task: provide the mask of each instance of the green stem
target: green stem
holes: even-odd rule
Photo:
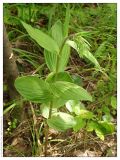
[[[62,53],[63,48],[66,42],[69,37],[69,36],[65,38],[60,48],[59,54],[57,56],[56,69],[56,75],[57,75],[59,67],[60,59],[60,57]]]
[[[52,112],[53,102],[51,101],[50,105],[49,116],[49,120],[51,118]]]
[[[69,38],[74,36],[76,34],[73,34],[65,38],[60,48],[59,55],[58,53],[56,65],[55,80],[57,77],[57,76],[59,69],[60,57],[62,53],[63,49],[63,48],[65,44],[68,39]],[[48,141],[48,137],[49,127],[47,123],[47,120],[45,123],[45,158],[47,155],[47,151]],[[52,112],[53,103],[51,100],[50,106],[49,115],[49,120],[51,118]]]

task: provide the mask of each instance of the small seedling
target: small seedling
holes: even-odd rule
[[[17,119],[14,118],[13,121],[9,121],[8,124],[9,127],[7,129],[6,134],[9,134],[9,136],[16,127],[17,127],[17,123],[18,123]]]

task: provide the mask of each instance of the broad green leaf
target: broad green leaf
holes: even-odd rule
[[[67,100],[66,107],[69,111],[70,112],[74,112],[74,107],[77,105],[80,109],[79,101],[71,100],[69,100],[68,102]]]
[[[114,132],[115,128],[114,124],[110,122],[104,121],[100,121],[98,122],[99,126],[100,128],[101,126],[101,129],[105,136],[107,134],[112,134]]]
[[[84,121],[81,117],[77,116],[76,118],[75,116],[76,124],[73,128],[74,131],[76,132],[83,128],[84,127],[86,123],[85,120]]]
[[[56,74],[56,73],[53,72],[49,74],[46,79],[47,82],[52,83],[56,81],[64,81],[71,82],[72,84],[73,81],[69,73],[67,72],[60,72]]]
[[[63,27],[61,21],[57,21],[53,26],[51,29],[51,35],[53,38],[57,43],[60,48],[65,37],[63,35]],[[58,68],[58,72],[63,72],[68,62],[70,53],[70,47],[67,45],[66,44],[63,48],[62,52],[60,56],[59,64]],[[56,71],[57,55],[58,54],[50,53],[48,51],[44,51],[45,60],[47,65],[51,72],[52,70],[53,72]]]
[[[42,104],[40,107],[40,109],[41,113],[44,118],[49,118],[49,112],[50,108],[49,105],[51,104],[45,105],[47,104]],[[56,108],[52,108],[52,114],[58,111],[57,110]]]
[[[64,37],[63,36],[63,25],[59,19],[52,27],[51,30],[53,39],[57,42],[57,43],[60,48],[63,41]]]
[[[57,44],[55,40],[54,41],[52,37],[51,39],[51,37],[40,30],[32,27],[32,26],[25,23],[26,22],[21,21],[21,22],[28,33],[31,37],[32,38],[42,47],[48,51],[49,51],[55,54],[58,54],[59,50],[59,46]]]
[[[104,135],[102,131],[102,129],[101,131],[98,127],[97,129],[95,129],[96,134],[103,142],[104,140]]]
[[[44,50],[44,53],[45,61],[50,71],[55,72],[56,70],[56,69],[57,55],[52,52],[50,52],[46,50]]]
[[[51,82],[50,88],[51,86],[51,91],[59,98],[63,99],[64,100],[85,100],[92,101],[92,97],[91,96],[86,90],[79,86],[73,83],[62,81],[58,81],[52,84]]]
[[[98,126],[97,122],[91,121],[87,123],[87,131],[90,132],[96,129]]]
[[[100,66],[98,62],[91,52],[86,50],[87,51],[84,51],[83,55],[93,63],[96,67],[100,68]]]
[[[102,140],[104,140],[104,135],[102,131],[97,122],[91,121],[87,123],[87,131],[89,132],[93,132],[91,131],[95,130],[97,136]]]
[[[88,123],[87,124],[87,131],[91,131],[95,130],[96,133],[98,137],[102,140],[104,140],[104,136],[107,134],[112,134],[114,132],[115,128],[114,124],[109,122],[103,121],[96,122],[92,121]]]
[[[98,137],[102,140],[104,140],[104,136],[108,134],[112,134],[114,132],[115,128],[114,124],[106,121],[99,121],[97,127],[96,126],[95,131]]]
[[[77,44],[73,41],[69,40],[67,40],[66,45],[67,43],[70,47],[74,48],[77,52],[79,52]]]
[[[65,69],[69,60],[70,54],[70,47],[69,46],[65,44],[63,48],[62,53],[60,57],[60,60],[58,70],[59,72],[63,72]]]
[[[69,46],[65,44],[65,46],[63,48],[62,53],[60,59],[59,67],[58,68],[59,73],[60,72],[64,71],[66,67],[69,60],[70,54],[70,47]],[[65,21],[63,25],[64,26],[63,29],[64,38],[68,36],[69,29],[70,15],[70,6],[68,3],[67,5],[65,19]]]
[[[64,36],[67,37],[68,35],[69,28],[70,16],[71,16],[70,13],[70,4],[67,4],[66,13],[65,17],[64,28],[63,27],[64,31]]]
[[[83,109],[85,109],[84,105],[80,102],[78,101],[73,100],[69,100],[68,102],[67,100],[66,107],[70,112],[74,112],[77,116],[78,115],[80,114],[80,110]]]
[[[57,21],[52,27],[50,33],[51,31],[51,35],[54,40],[55,40],[59,47],[61,47],[62,43],[64,40],[65,36],[63,36],[63,26],[61,22],[62,21]],[[67,64],[69,60],[70,54],[70,48],[69,46],[65,44],[65,45],[62,50],[62,54],[61,52],[59,59],[60,57],[58,68],[58,72],[62,72],[64,71]],[[50,53],[50,52],[45,50],[44,52],[45,60],[47,65],[51,72],[52,70],[53,72],[56,71],[57,55],[58,54]]]
[[[52,37],[55,41],[60,48],[61,46],[61,44],[64,38],[63,35],[63,28],[62,24],[60,20],[58,20],[52,27],[50,31]],[[50,70],[51,71],[55,71],[56,69],[57,56],[58,55],[53,53],[55,52],[52,53],[46,50],[44,52],[45,60],[47,65]]]
[[[94,117],[93,113],[87,110],[83,109],[81,109],[79,115],[81,118],[86,119],[92,119]]]
[[[73,116],[70,115],[66,113],[62,112],[57,112],[59,113],[54,113],[52,117],[51,118],[47,120],[47,122],[50,128],[52,128],[59,131],[64,131],[70,128],[73,128],[76,123],[76,122]]]
[[[117,98],[113,96],[111,98],[111,105],[115,110],[117,107]]]
[[[45,118],[48,118],[49,116],[49,107],[43,104],[40,106],[41,115]]]
[[[53,97],[53,101],[52,99],[53,103],[53,108],[57,108],[57,109],[63,106],[64,106],[67,101],[68,100],[65,100],[61,98],[59,98]]]
[[[20,77],[15,80],[15,86],[17,90],[22,96],[28,100],[33,101],[31,102],[42,103],[47,102],[51,100],[52,98],[52,94],[50,92],[49,84],[46,82],[45,82],[37,77],[33,76],[22,76],[24,77]]]

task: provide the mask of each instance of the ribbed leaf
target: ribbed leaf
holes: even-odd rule
[[[65,45],[62,52],[60,59],[59,67],[58,71],[60,72],[64,71],[66,67],[69,60],[70,54],[70,47],[69,46],[65,44]],[[68,35],[69,30],[70,16],[71,16],[70,13],[70,4],[67,4],[66,13],[64,25],[63,29],[64,35],[64,37],[67,37]]]
[[[65,70],[65,66],[66,67],[69,60],[70,54],[70,47],[66,45],[65,45],[63,49],[62,53],[60,57],[60,60],[58,68],[58,72],[63,72]],[[57,55],[51,52],[49,52],[46,50],[45,49],[44,54],[45,60],[48,67],[50,71],[55,72],[56,70],[57,56]]]
[[[74,48],[78,53],[78,47],[76,43],[77,42],[75,42],[71,40],[67,40],[66,45],[67,43],[70,47]]]
[[[63,35],[63,28],[62,24],[60,20],[58,20],[52,27],[50,31],[52,37],[59,47],[61,47],[62,42],[64,38]],[[55,71],[56,69],[57,56],[58,55],[45,50],[44,52],[45,60],[47,65],[50,70],[51,71]]]
[[[97,127],[98,129],[98,125],[97,122],[91,121],[88,123],[87,124],[87,131],[90,132],[96,129]]]
[[[60,60],[58,70],[59,72],[63,72],[65,69],[69,60],[70,54],[70,47],[69,46],[65,44],[65,46],[63,48],[61,56],[60,55]]]
[[[98,128],[96,128],[95,131],[96,135],[103,141],[104,141],[104,133],[102,132],[103,131]]]
[[[52,98],[52,94],[50,93],[50,89],[48,84],[46,83],[48,82],[45,82],[37,77],[33,76],[25,76],[17,78],[15,82],[15,86],[17,90],[22,96],[28,100],[33,101],[31,102],[41,103],[45,103],[51,100]]]
[[[59,97],[64,100],[85,100],[92,101],[92,97],[91,96],[86,90],[79,86],[75,84],[68,82],[62,81],[58,81],[53,84],[51,82],[50,88],[51,86],[51,91],[58,97]]]
[[[43,104],[40,106],[40,109],[41,113],[44,118],[48,118],[49,117],[49,113],[50,107],[49,106],[51,105],[47,104],[49,105]],[[58,111],[57,110],[56,108],[52,108],[52,114]]]
[[[114,132],[115,128],[114,124],[109,122],[103,121],[96,122],[92,121],[88,123],[87,126],[87,131],[91,131],[95,130],[96,133],[98,137],[102,140],[104,140],[104,135],[108,134],[112,134]]]
[[[88,50],[90,50],[89,45],[86,41],[85,39],[81,38],[82,39],[78,39],[80,40],[76,42],[74,41],[69,40],[65,43],[67,44],[76,50],[80,57],[83,57],[81,58],[85,57],[93,63],[96,67],[100,68],[100,66],[98,62],[91,52]]]
[[[87,131],[90,132],[94,130],[95,130],[97,136],[102,140],[104,140],[104,134],[101,128],[98,124],[97,122],[91,121],[87,123]]]
[[[53,53],[46,50],[44,50],[44,53],[45,61],[50,71],[51,71],[55,72],[56,68],[57,56],[57,55]]]
[[[55,54],[57,54],[59,51],[59,47],[56,42],[55,39],[54,41],[52,37],[51,39],[51,37],[40,30],[32,27],[32,26],[27,24],[22,21],[21,22],[28,33],[31,37],[32,38],[42,47],[47,50],[54,53]]]
[[[83,109],[81,109],[79,113],[79,116],[84,119],[92,119],[94,117],[93,113],[87,110]]]
[[[52,27],[51,30],[52,35],[51,33],[53,39],[57,42],[58,46],[61,47],[62,42],[64,38],[63,35],[63,25],[59,19]]]
[[[114,124],[110,122],[104,121],[99,121],[98,124],[100,125],[98,125],[100,129],[101,129],[105,136],[107,134],[112,134],[114,132],[115,128]]]
[[[83,55],[93,63],[96,67],[100,68],[100,66],[98,62],[91,52],[86,50],[87,51],[84,51]]]
[[[70,13],[70,4],[67,4],[66,13],[64,27],[64,36],[67,37],[68,35],[69,28],[70,16],[71,16]]]
[[[78,131],[84,127],[86,123],[85,120],[84,121],[81,117],[77,116],[76,118],[75,116],[76,124],[73,128],[73,130],[77,132]]]
[[[49,126],[50,127],[56,130],[60,131],[64,131],[70,128],[74,128],[73,127],[76,123],[76,122],[73,116],[70,115],[66,113],[60,112],[54,114],[53,115],[50,120],[49,118],[47,121],[47,122]]]
[[[52,83],[56,81],[64,81],[71,82],[72,84],[73,81],[69,73],[67,72],[60,72],[57,74],[53,72],[49,74],[46,79],[47,82]]]
[[[62,21],[57,21],[51,29],[51,34],[52,38],[56,41],[59,47],[61,47],[63,41],[65,37],[63,35],[63,26],[61,22]],[[69,46],[65,44],[65,46],[63,48],[62,52],[60,56],[60,59],[58,68],[58,72],[63,72],[69,60],[70,54],[70,48]],[[56,54],[48,52],[49,51],[44,51],[45,60],[47,65],[50,70],[50,71],[54,71],[56,70],[57,56]]]
[[[70,112],[74,112],[77,116],[78,114],[79,116],[81,109],[85,109],[84,105],[80,102],[80,101],[71,100],[67,101],[66,106],[66,107]]]
[[[53,108],[59,108],[64,106],[67,101],[68,100],[65,100],[59,97],[60,98],[56,97],[58,98],[54,97],[52,101],[53,103]]]

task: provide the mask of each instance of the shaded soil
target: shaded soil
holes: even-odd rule
[[[101,141],[99,138],[95,137],[94,133],[87,133],[83,130],[77,133],[73,133],[71,129],[65,132],[58,132],[50,128],[48,137],[49,141],[48,148],[48,156],[59,157],[116,157],[117,155],[117,143],[116,136],[115,134],[106,136],[105,140]],[[11,135],[4,137],[4,157],[24,157],[39,156],[37,155],[33,155],[32,150],[34,149],[33,146],[33,139],[31,131],[31,120],[26,119],[24,122],[20,123],[16,129],[15,129]],[[40,139],[43,146],[44,144],[44,136],[42,131],[40,134]],[[38,117],[38,126],[40,126],[42,122],[42,117]],[[42,146],[43,147],[43,151],[40,156],[44,157],[44,147]]]

